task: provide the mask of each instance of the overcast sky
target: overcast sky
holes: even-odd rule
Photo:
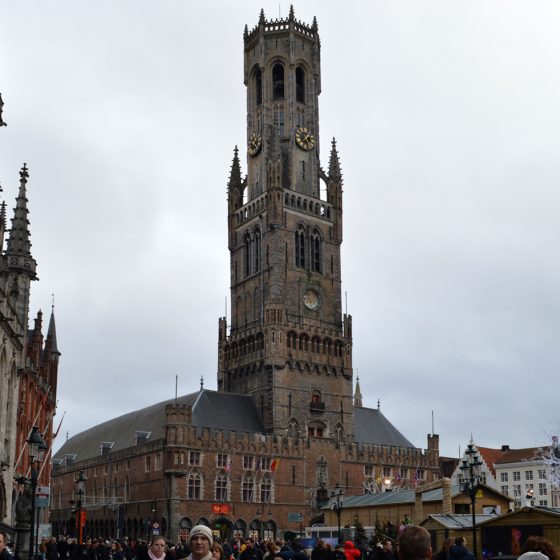
[[[433,411],[442,454],[456,456],[472,435],[479,445],[523,447],[541,445],[550,431],[557,429],[560,355],[560,4],[556,1],[442,1],[398,0],[339,2],[325,0],[296,2],[295,17],[309,24],[316,15],[322,44],[321,161],[327,166],[331,137],[336,136],[344,175],[343,287],[354,322],[354,365],[367,407],[380,400],[382,413],[416,446],[425,448]],[[226,187],[234,146],[239,144],[246,173],[245,88],[243,84],[243,28],[256,26],[262,6],[268,19],[288,15],[289,4],[268,1],[208,2],[126,0],[93,2],[62,0],[3,3],[0,18],[0,84],[7,127],[0,130],[0,183],[12,208],[23,161],[29,165],[29,203],[33,251],[41,281],[33,285],[30,316],[40,308],[48,315],[54,293],[60,359],[57,420],[66,412],[58,441],[115,416],[175,396],[175,375],[179,375],[179,394],[197,391],[202,374],[206,388],[216,388],[218,320],[229,297],[229,257],[227,248]]]

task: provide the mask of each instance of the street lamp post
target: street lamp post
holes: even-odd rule
[[[475,511],[476,495],[481,479],[481,467],[483,463],[478,455],[473,443],[470,443],[465,451],[466,459],[463,459],[460,468],[463,474],[462,492],[466,495],[470,497],[471,503],[472,525],[473,553],[476,559],[477,553],[477,543],[476,520]]]
[[[29,454],[31,470],[31,512],[29,540],[29,560],[34,560],[35,556],[35,550],[36,540],[35,536],[36,512],[36,493],[38,481],[38,471],[35,467],[35,462],[39,462],[43,460],[43,454],[46,446],[37,426],[33,426],[27,442],[29,445]]]
[[[78,544],[82,544],[83,541],[82,536],[83,532],[82,521],[82,509],[83,501],[85,493],[85,485],[86,479],[84,475],[84,471],[80,469],[78,477],[75,482],[77,487],[77,532]]]
[[[343,500],[344,492],[337,482],[334,490],[331,493],[331,510],[335,512],[337,516],[338,528],[338,537],[339,543],[342,539],[341,534],[341,514],[343,507]]]

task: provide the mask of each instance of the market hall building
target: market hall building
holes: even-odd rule
[[[238,148],[234,152],[228,185],[228,240],[231,280],[231,323],[219,318],[217,391],[201,388],[198,392],[132,412],[92,428],[69,439],[55,456],[51,496],[53,534],[76,534],[76,479],[82,470],[88,481],[79,507],[85,512],[83,535],[144,537],[159,533],[173,540],[186,535],[194,524],[205,523],[226,538],[236,533],[269,537],[298,529],[321,517],[321,511],[337,484],[347,496],[382,490],[385,483],[407,488],[439,477],[439,436],[429,434],[425,451],[414,447],[377,408],[364,408],[358,381],[354,385],[352,363],[352,317],[342,312],[340,251],[343,233],[343,182],[337,146],[333,139],[327,170],[320,166],[318,101],[321,90],[320,43],[316,18],[310,26],[295,19],[292,7],[288,18],[268,21],[262,11],[256,28],[244,31],[244,80],[247,90],[247,175],[243,178]]]

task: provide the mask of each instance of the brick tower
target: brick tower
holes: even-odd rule
[[[228,233],[231,274],[231,322],[229,333],[226,318],[219,319],[218,391],[251,394],[257,406],[267,433],[282,435],[307,435],[353,440],[351,316],[342,315],[340,248],[342,240],[342,179],[336,145],[333,138],[328,173],[321,168],[319,156],[319,123],[318,98],[321,91],[320,44],[316,19],[310,26],[296,20],[291,6],[288,18],[268,21],[262,11],[257,27],[244,31],[244,80],[247,90],[247,177],[242,177],[239,150],[235,149],[228,186]]]

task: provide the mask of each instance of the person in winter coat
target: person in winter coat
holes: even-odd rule
[[[349,540],[344,543],[344,551],[346,558],[346,560],[358,560],[361,558],[361,554],[357,548],[355,548],[354,543]]]
[[[455,540],[455,544],[449,549],[448,560],[475,560],[475,557],[473,553],[468,551],[466,547],[466,540],[462,537],[457,537]]]

